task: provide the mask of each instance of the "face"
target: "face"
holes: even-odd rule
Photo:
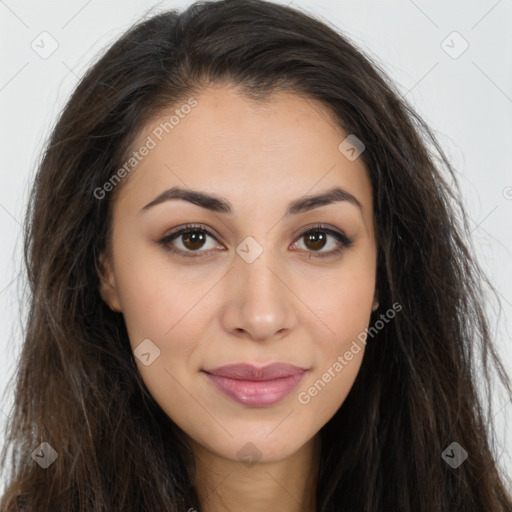
[[[329,110],[316,101],[290,93],[274,94],[268,103],[255,103],[227,85],[206,90],[163,114],[142,131],[133,149],[149,148],[121,185],[113,205],[113,232],[110,252],[104,255],[101,295],[109,305],[123,313],[138,369],[149,391],[166,414],[188,435],[191,442],[217,455],[235,461],[247,456],[275,462],[293,454],[317,433],[343,403],[358,373],[364,352],[364,343],[353,343],[367,326],[375,299],[376,248],[372,219],[372,188],[365,165],[341,144],[346,139]]]

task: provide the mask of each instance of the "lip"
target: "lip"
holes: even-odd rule
[[[292,365],[284,363],[275,363],[263,367],[259,367],[251,364],[232,364],[209,370],[202,370],[213,384],[225,395],[237,402],[246,406],[259,407],[273,405],[284,399],[298,384],[308,370]]]

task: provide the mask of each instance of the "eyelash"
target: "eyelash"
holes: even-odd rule
[[[166,251],[186,257],[192,258],[199,257],[203,257],[209,251],[185,251],[173,248],[170,243],[184,233],[188,232],[199,231],[205,233],[217,241],[216,236],[208,229],[204,225],[188,224],[167,235],[158,242]],[[333,236],[339,243],[338,247],[332,250],[325,252],[308,251],[310,256],[314,254],[314,257],[321,258],[329,257],[337,255],[350,246],[354,242],[344,234],[334,230],[322,224],[318,224],[308,228],[299,235],[296,240],[298,241],[306,235],[306,234],[320,232]]]

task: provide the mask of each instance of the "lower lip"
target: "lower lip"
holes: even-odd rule
[[[306,371],[286,377],[265,381],[255,381],[239,380],[211,374],[205,372],[208,377],[219,390],[235,401],[241,404],[254,407],[260,407],[272,405],[279,402],[289,395],[302,379]]]

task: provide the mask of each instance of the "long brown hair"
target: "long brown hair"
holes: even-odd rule
[[[161,111],[214,83],[238,84],[248,97],[262,100],[274,91],[298,92],[328,105],[346,133],[355,134],[366,146],[362,156],[373,185],[378,255],[377,283],[380,305],[374,319],[397,301],[404,309],[369,341],[359,374],[347,398],[333,418],[321,429],[322,449],[316,494],[318,512],[435,512],[511,512],[512,501],[496,462],[489,392],[494,371],[510,398],[511,385],[495,352],[481,300],[490,285],[475,262],[454,172],[429,127],[411,108],[384,72],[349,40],[314,18],[291,8],[257,0],[228,0],[196,3],[182,13],[171,11],[152,16],[131,28],[86,72],[64,109],[50,137],[33,186],[25,224],[25,259],[31,297],[23,347],[16,375],[14,403],[1,462],[8,481],[0,506],[1,511],[122,511],[183,512],[200,506],[193,486],[194,460],[179,430],[154,401],[137,372],[122,315],[111,311],[99,297],[99,257],[110,237],[112,193],[102,200],[94,194],[125,162],[137,133]],[[43,441],[55,449],[59,458],[44,470],[30,456]],[[458,468],[451,467],[441,453],[455,441],[470,455]],[[481,396],[476,377],[481,368],[486,396]]]

